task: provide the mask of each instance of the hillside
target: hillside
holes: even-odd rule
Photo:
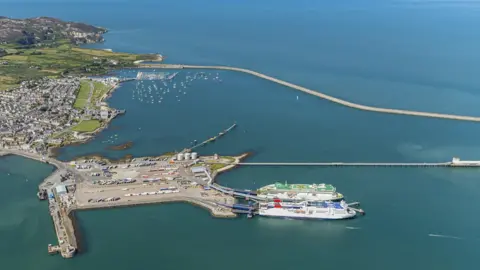
[[[46,43],[51,43],[60,40],[69,40],[75,44],[94,43],[103,41],[103,34],[107,31],[106,29],[82,23],[74,22],[67,22],[54,18],[46,17],[42,17],[23,19],[14,19],[6,17],[0,17],[0,43],[13,43],[23,45],[30,45]]]
[[[114,69],[135,66],[135,60],[158,61],[162,59],[156,54],[137,54],[114,52],[107,50],[101,50],[81,48],[77,45],[88,43],[102,42],[106,29],[82,23],[66,22],[53,18],[43,17],[28,19],[12,19],[0,16],[0,90],[9,89],[19,85],[22,81],[42,78],[46,76],[51,77],[56,77],[68,75],[78,76],[99,75],[105,74]]]

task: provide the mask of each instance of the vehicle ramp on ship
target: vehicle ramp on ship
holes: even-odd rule
[[[258,201],[262,201],[266,199],[262,198],[256,196],[256,192],[248,190],[244,190],[234,189],[223,187],[217,184],[213,184],[208,186],[218,191],[229,195],[241,197],[247,199],[255,200]]]

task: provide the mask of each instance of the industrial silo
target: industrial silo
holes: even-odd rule
[[[179,161],[184,159],[184,154],[183,153],[179,153],[177,156],[177,160],[179,160]]]
[[[184,154],[185,160],[191,159],[190,158],[191,154],[187,152],[187,153]]]
[[[197,159],[198,156],[196,152],[192,152],[191,155],[191,159],[193,160]]]

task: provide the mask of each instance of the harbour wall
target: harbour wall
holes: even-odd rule
[[[234,218],[237,216],[235,214],[226,212],[220,212],[216,210],[217,207],[214,202],[204,201],[189,197],[181,196],[170,197],[156,198],[155,200],[133,201],[123,201],[111,202],[99,204],[93,204],[78,206],[70,209],[70,211],[81,211],[101,209],[109,208],[130,207],[134,206],[151,204],[172,203],[188,203],[202,208],[208,210],[213,217],[220,218]]]
[[[135,202],[129,201],[120,201],[101,204],[93,204],[71,207],[68,211],[68,218],[73,230],[73,238],[75,242],[71,244],[77,248],[77,252],[81,253],[86,251],[86,244],[82,236],[82,229],[78,223],[77,213],[81,211],[86,211],[99,210],[111,208],[122,208],[156,204],[179,203],[188,203],[194,206],[202,208],[209,211],[212,216],[216,218],[236,218],[238,215],[232,212],[219,212],[213,202],[210,204],[197,199],[183,196],[174,196],[176,197],[160,198],[154,200],[136,201]]]
[[[341,99],[304,87],[276,78],[251,70],[242,68],[225,66],[210,66],[192,65],[170,64],[139,64],[136,68],[152,68],[175,69],[204,69],[227,70],[245,73],[286,86],[299,91],[342,105],[348,107],[361,110],[373,112],[392,114],[415,116],[435,118],[454,120],[480,122],[480,117],[446,114],[408,110],[385,108],[370,106],[355,103]]]

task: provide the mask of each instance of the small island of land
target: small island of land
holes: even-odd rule
[[[133,142],[132,141],[128,141],[128,142],[116,145],[109,146],[107,149],[110,150],[125,150],[131,148],[133,146]]]

